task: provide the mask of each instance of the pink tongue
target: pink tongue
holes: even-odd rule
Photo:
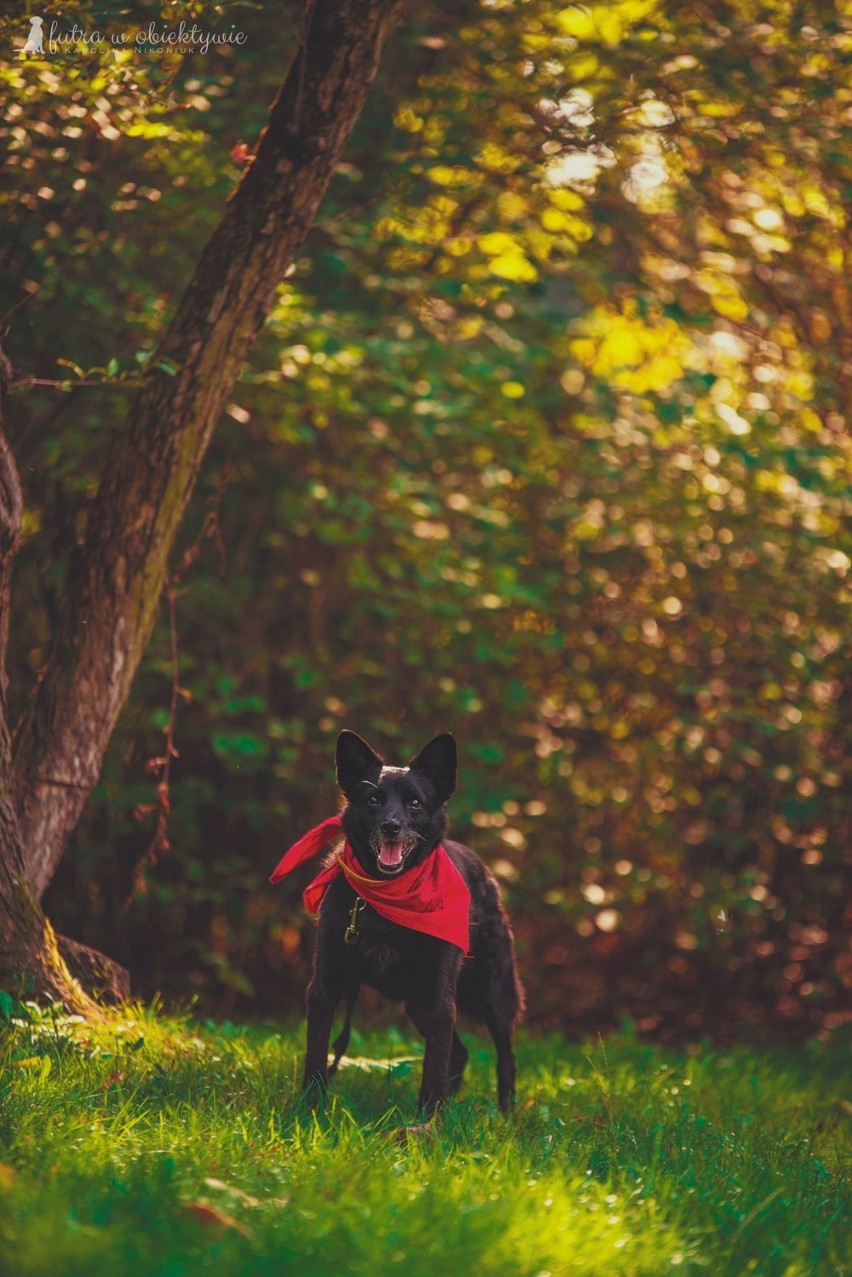
[[[391,868],[399,866],[402,860],[402,843],[391,843],[383,842],[380,847],[379,859],[381,864],[386,867]]]

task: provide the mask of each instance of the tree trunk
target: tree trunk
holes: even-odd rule
[[[242,363],[270,310],[277,288],[307,232],[376,73],[397,0],[315,0],[308,8],[301,44],[250,164],[202,256],[122,431],[109,454],[100,486],[89,514],[83,554],[66,617],[20,735],[15,761],[15,800],[31,889],[38,899],[50,881],[89,792],[98,777],[109,738],[128,693],[155,620],[172,546],[213,430],[231,394]]]
[[[6,786],[0,796],[0,986],[22,999],[39,996],[62,1003],[66,1008],[90,1016],[98,1013],[95,1005],[69,970],[60,952],[55,934],[39,904],[31,895],[26,882],[21,845],[17,823]],[[4,725],[4,748],[9,744]]]
[[[8,633],[11,571],[19,541],[22,512],[21,494],[15,462],[5,438],[2,419],[2,403],[10,377],[10,368],[5,355],[0,350],[0,986],[10,989],[22,998],[38,992],[60,1001],[70,1008],[90,1012],[95,1009],[70,973],[58,951],[55,936],[39,905],[32,897],[27,886],[21,838],[12,792],[11,748],[6,716],[6,644]]]

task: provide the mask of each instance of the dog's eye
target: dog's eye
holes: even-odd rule
[[[409,801],[408,805],[413,808],[418,809],[422,806],[420,800],[415,797],[411,797]]]
[[[368,799],[368,805],[375,806],[379,805],[379,796],[376,794],[371,794]]]

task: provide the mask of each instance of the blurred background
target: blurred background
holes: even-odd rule
[[[440,729],[456,733],[462,763],[451,828],[492,866],[511,910],[533,1023],[579,1033],[624,1023],[664,1038],[826,1034],[848,1009],[852,964],[844,939],[844,867],[852,835],[850,630],[852,330],[852,13],[846,0],[562,5],[544,0],[410,0],[332,188],[216,435],[174,559],[172,590],[94,794],[44,903],[57,928],[128,965],[138,994],[199,1003],[212,1015],[300,1015],[314,934],[299,897],[310,870],[273,890],[266,878],[289,843],[337,807],[333,741],[345,725],[400,764]],[[8,429],[26,494],[25,542],[16,567],[10,671],[13,722],[43,669],[105,449],[252,148],[296,43],[301,4],[63,6],[62,19],[129,30],[184,17],[245,31],[246,43],[184,53],[78,47],[36,65],[15,55],[28,20],[2,18],[2,305],[19,384],[8,405]],[[163,776],[163,732],[173,732],[179,756]]]

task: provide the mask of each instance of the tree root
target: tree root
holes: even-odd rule
[[[99,1002],[111,1005],[120,1005],[130,1000],[130,973],[114,960],[99,951],[67,937],[56,935],[57,948],[70,973],[79,983],[85,993]]]

